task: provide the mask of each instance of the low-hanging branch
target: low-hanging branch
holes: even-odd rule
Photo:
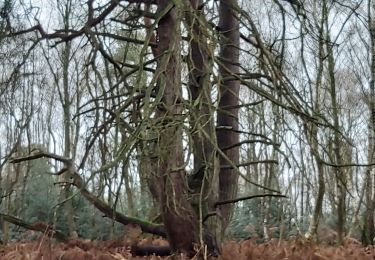
[[[90,192],[85,188],[85,183],[81,176],[77,173],[73,173],[73,185],[77,187],[82,195],[100,211],[105,214],[105,216],[125,225],[130,224],[134,224],[139,226],[143,232],[161,236],[166,237],[164,226],[160,224],[156,224],[136,218],[127,216],[115,210],[106,203],[98,198]]]
[[[158,235],[164,237],[166,236],[165,230],[163,225],[148,222],[141,219],[136,218],[127,216],[113,209],[113,208],[86,189],[86,183],[84,180],[76,171],[72,160],[55,154],[42,151],[39,151],[27,156],[12,159],[9,163],[20,163],[20,162],[33,160],[45,157],[57,160],[65,164],[65,168],[70,176],[73,180],[72,184],[77,188],[82,196],[96,207],[100,211],[106,216],[120,223],[125,225],[130,224],[134,224],[139,226],[143,232]]]
[[[253,195],[249,196],[241,197],[229,200],[215,202],[214,206],[217,207],[221,205],[236,203],[240,201],[242,201],[256,198],[267,197],[278,197],[287,198],[287,196],[286,195],[278,194],[256,194],[258,195]]]
[[[50,237],[56,238],[58,240],[62,242],[67,242],[68,238],[62,233],[56,230],[55,230],[49,225],[43,222],[28,223],[24,221],[23,220],[10,215],[0,213],[0,217],[5,221],[29,230],[31,230],[41,232],[45,234]]]
[[[41,158],[49,158],[54,159],[68,165],[72,163],[71,159],[66,158],[55,154],[49,153],[44,152],[39,150],[34,150],[34,152],[32,152],[32,154],[22,157],[12,158],[8,161],[13,164],[17,163],[21,163],[20,162],[33,160]]]

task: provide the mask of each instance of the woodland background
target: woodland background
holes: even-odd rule
[[[38,236],[25,230],[53,230],[60,241],[78,237],[96,240],[110,240],[124,233],[124,225],[135,224],[144,232],[168,238],[172,250],[192,253],[194,245],[205,245],[211,253],[219,252],[221,243],[227,239],[256,238],[258,242],[300,236],[314,240],[340,244],[353,237],[365,245],[374,244],[375,176],[375,36],[375,1],[295,0],[230,0],[226,1],[178,0],[81,1],[77,0],[46,1],[1,0],[0,5],[0,218],[2,243]]]

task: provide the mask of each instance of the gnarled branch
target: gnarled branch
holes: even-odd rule
[[[9,161],[12,163],[20,163],[20,162],[33,160],[45,157],[46,158],[50,158],[64,163],[66,168],[73,179],[73,185],[77,188],[84,198],[85,198],[107,217],[125,225],[130,224],[135,224],[139,226],[143,232],[149,233],[165,237],[166,235],[163,225],[151,223],[140,219],[127,216],[115,210],[103,201],[86,189],[86,184],[82,177],[76,172],[74,166],[73,162],[70,158],[66,158],[55,154],[42,151],[37,152],[27,156],[16,158]]]
[[[68,238],[62,233],[53,229],[51,226],[43,222],[28,223],[16,217],[9,215],[0,213],[0,216],[3,220],[13,224],[24,228],[30,230],[32,230],[40,232],[45,233],[47,236],[56,238],[58,240],[63,242],[67,242]]]

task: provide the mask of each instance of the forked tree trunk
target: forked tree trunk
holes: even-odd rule
[[[199,243],[199,228],[198,219],[196,214],[188,199],[188,189],[186,183],[186,173],[184,169],[184,161],[182,139],[182,100],[180,44],[181,38],[180,25],[181,13],[177,7],[173,7],[158,21],[158,52],[162,54],[158,59],[158,67],[161,72],[158,79],[158,92],[163,91],[163,97],[161,102],[156,109],[155,118],[158,137],[154,145],[155,149],[154,153],[155,157],[152,161],[152,165],[153,169],[156,173],[157,189],[161,192],[156,197],[160,199],[161,210],[167,236],[173,251],[178,251],[185,252],[191,256],[194,252],[193,244]],[[165,0],[157,1],[159,11],[161,12],[168,8],[169,1]]]

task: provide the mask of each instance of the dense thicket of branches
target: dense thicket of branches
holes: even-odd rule
[[[222,241],[229,236],[256,236],[266,240],[274,236],[283,238],[303,232],[308,239],[319,239],[323,231],[336,234],[337,243],[343,243],[346,236],[354,236],[365,244],[373,243],[375,234],[374,221],[375,195],[374,187],[375,107],[374,75],[375,71],[373,1],[319,1],[163,0],[53,1],[41,6],[38,1],[4,0],[0,5],[0,130],[2,136],[0,145],[1,219],[3,241],[16,234],[7,223],[14,218],[26,228],[34,222],[42,222],[70,237],[109,238],[115,236],[115,225],[106,237],[101,237],[98,225],[112,225],[98,217],[98,211],[111,220],[124,224],[136,224],[145,232],[167,237],[173,250],[193,254],[205,245],[211,254],[219,253]]]

